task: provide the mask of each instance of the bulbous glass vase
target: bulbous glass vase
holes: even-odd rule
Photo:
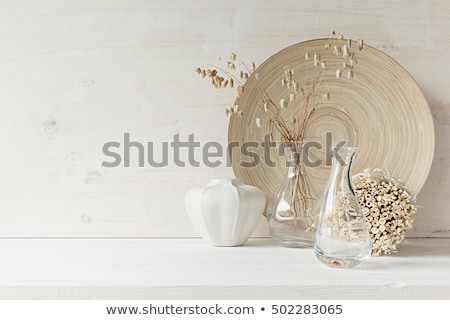
[[[366,225],[365,219],[361,211],[353,188],[352,181],[351,167],[357,148],[347,147],[342,147],[339,155],[334,149],[331,172],[321,202],[319,221],[316,235],[315,246],[315,252],[318,259],[327,266],[339,268],[350,268],[364,261],[370,257],[372,245],[371,238]]]
[[[303,152],[304,148],[304,143],[290,143],[287,148],[288,159],[284,175],[276,191],[267,208],[267,218],[269,231],[272,238],[278,243],[287,247],[311,247],[314,245],[315,233],[317,225],[320,201],[320,197],[312,178],[309,173],[308,169],[303,160],[307,155]]]

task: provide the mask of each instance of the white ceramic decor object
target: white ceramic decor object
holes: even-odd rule
[[[204,188],[195,188],[188,191],[185,196],[185,206],[191,221],[199,234],[211,244],[215,246],[236,246],[243,245],[248,239],[256,228],[260,221],[265,207],[265,197],[262,191],[255,187],[243,184],[239,179],[212,179]]]

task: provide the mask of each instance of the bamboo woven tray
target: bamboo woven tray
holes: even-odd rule
[[[366,44],[363,50],[357,52],[357,63],[352,80],[329,77],[325,79],[320,88],[326,88],[331,94],[331,100],[326,104],[319,106],[313,117],[309,122],[306,134],[307,139],[319,142],[324,148],[311,153],[312,157],[323,161],[322,165],[310,170],[321,194],[328,178],[330,166],[326,165],[325,132],[332,132],[333,144],[345,139],[348,145],[359,147],[353,168],[353,175],[367,168],[388,170],[391,176],[399,178],[413,194],[417,194],[425,183],[431,166],[434,150],[434,127],[428,104],[420,88],[410,74],[394,60],[386,54]],[[260,87],[265,88],[274,102],[284,98],[285,92],[280,84],[285,68],[291,68],[298,74],[312,63],[304,59],[305,53],[323,49],[327,39],[317,39],[296,44],[282,50],[271,57],[258,67],[254,73],[258,74]],[[235,102],[243,113],[242,117],[234,116],[230,118],[228,137],[229,143],[253,141],[260,143],[269,131],[268,120],[261,107],[261,97],[253,76],[246,81],[244,93]],[[245,183],[259,187],[270,200],[283,174],[285,166],[285,158],[277,156],[276,148],[271,150],[271,157],[277,164],[274,168],[264,162],[264,150],[260,147],[251,150],[259,155],[261,160],[258,166],[251,168],[241,166],[241,162],[250,160],[235,149],[231,154],[232,165],[235,175]],[[256,128],[255,118],[261,118],[262,128]]]

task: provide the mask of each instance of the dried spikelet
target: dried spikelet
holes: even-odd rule
[[[330,99],[330,93],[328,92],[322,95],[322,102],[325,103],[329,101]]]
[[[242,70],[239,72],[239,78],[242,79],[244,78],[244,74]]]
[[[343,69],[347,69],[348,68],[348,64],[345,60],[343,63]]]
[[[362,50],[364,45],[364,41],[361,39],[359,39],[358,42],[358,49],[361,51]]]
[[[310,54],[311,53],[307,52],[305,54],[305,60],[309,60],[310,58]]]
[[[222,83],[222,87],[225,88],[228,86],[228,82],[230,81],[226,80]]]
[[[336,71],[336,78],[338,79],[342,77],[342,71],[338,69]]]
[[[350,50],[352,44],[352,40],[349,38],[347,41],[347,46]]]
[[[235,70],[235,64],[233,62],[229,61],[228,64],[228,66],[231,70]]]
[[[285,78],[287,83],[291,82],[292,81],[293,71],[290,69],[286,69],[285,72]]]
[[[244,74],[244,78],[246,81],[249,77],[249,75],[246,71]]]
[[[255,118],[255,120],[257,128],[262,128],[261,121],[261,119],[259,118]]]
[[[255,73],[254,76],[257,81],[259,80],[259,73]]]
[[[231,77],[229,80],[230,88],[234,88],[234,81]]]
[[[231,110],[227,108],[228,109],[225,109],[226,116],[230,116],[231,114]]]
[[[255,71],[256,67],[255,63],[253,62],[251,62],[251,70],[254,71]]]
[[[202,73],[202,69],[198,67],[197,69],[196,67],[196,72],[197,74],[201,74]]]
[[[340,46],[335,45],[333,48],[333,54],[337,56],[340,56],[342,54],[342,50]]]
[[[242,111],[238,111],[237,113],[240,118],[244,117],[243,116],[243,112]]]
[[[331,47],[330,43],[325,43],[324,46],[326,50],[331,48]]]
[[[326,62],[321,62],[321,64],[320,64],[322,69],[325,70],[327,69],[327,65]]]
[[[343,45],[342,49],[343,55],[344,58],[348,58],[349,56],[349,49],[347,45]]]
[[[291,93],[289,97],[289,101],[291,101],[295,100],[295,94]]]
[[[281,99],[280,102],[280,108],[282,109],[287,108],[287,101],[286,103],[285,99]]]
[[[320,58],[318,53],[315,53],[314,56],[314,66],[318,66],[320,61]]]
[[[287,82],[285,78],[284,77],[281,81],[281,85],[284,86],[286,86]]]
[[[204,78],[206,77],[206,72],[203,68],[201,71],[201,75],[203,79]]]
[[[338,38],[339,40],[343,40],[344,38],[344,37],[341,33]]]
[[[295,94],[298,94],[299,84],[299,83],[295,81],[293,84],[293,89]]]
[[[235,53],[231,53],[229,58],[231,61],[235,61],[237,56],[236,55]]]
[[[353,72],[354,71],[349,70],[347,73],[347,79],[353,79],[353,75],[354,77]]]
[[[266,102],[263,104],[264,111],[267,113],[268,111],[268,106]]]
[[[244,87],[239,85],[237,88],[237,93],[238,97],[241,97],[244,92]]]

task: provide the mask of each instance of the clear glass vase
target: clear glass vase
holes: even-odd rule
[[[357,148],[347,147],[341,149],[340,153],[333,152],[333,156],[331,172],[322,199],[318,226],[316,235],[315,248],[315,252],[318,259],[328,266],[339,268],[350,268],[364,261],[370,257],[372,245],[371,238],[366,225],[365,219],[360,209],[353,187],[351,177],[351,168]]]
[[[275,193],[268,206],[267,215],[268,227],[272,238],[278,243],[287,247],[313,247],[319,212],[320,198],[315,185],[303,160],[307,156],[303,152],[304,143],[298,143],[290,143],[287,148],[288,159],[286,166],[285,173]]]

